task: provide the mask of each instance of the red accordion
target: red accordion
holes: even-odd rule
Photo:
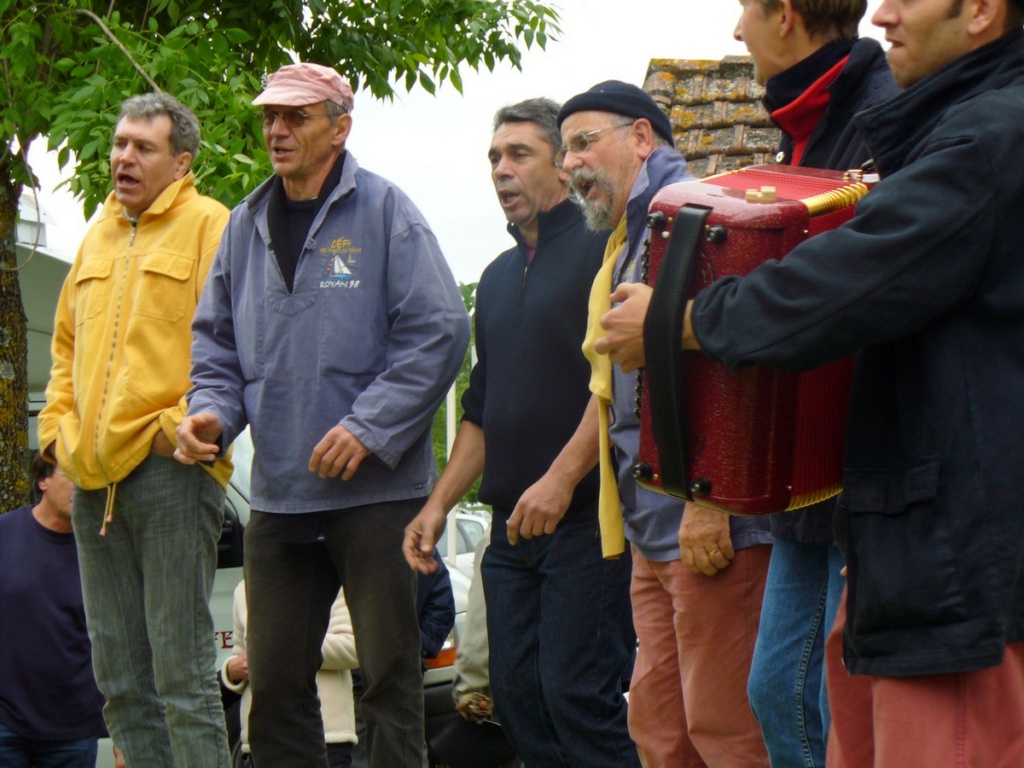
[[[852,375],[852,357],[810,372],[792,373],[756,366],[734,371],[698,352],[681,351],[679,341],[686,300],[720,277],[746,274],[767,259],[781,259],[803,240],[845,223],[870,186],[856,174],[780,166],[756,166],[702,180],[668,186],[655,195],[649,213],[650,240],[644,280],[654,288],[644,332],[646,367],[639,376],[640,448],[634,475],[642,487],[735,514],[754,515],[800,508],[834,496],[841,490],[843,448]]]

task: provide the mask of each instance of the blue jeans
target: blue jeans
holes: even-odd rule
[[[23,738],[0,723],[0,768],[95,768],[97,755],[98,737],[64,741],[37,741]]]
[[[216,657],[209,603],[217,562],[217,546],[223,519],[224,490],[207,472],[196,466],[187,467],[170,458],[151,455],[109,492],[114,494],[113,519],[104,538],[99,535],[109,490],[75,491],[72,517],[78,549],[87,623],[93,651],[93,664],[98,686],[107,699],[104,716],[113,741],[122,750],[128,765],[157,768],[226,768],[231,764],[215,668]]]
[[[425,765],[424,708],[421,645],[416,609],[416,578],[400,551],[405,527],[421,508],[425,499],[417,498],[322,512],[320,536],[305,542],[283,541],[280,524],[286,515],[254,511],[245,532],[245,576],[248,611],[247,644],[252,701],[248,729],[250,748],[257,768],[328,766],[328,757],[315,679],[322,662],[321,649],[333,604],[343,584],[356,639],[364,688],[360,704],[367,728],[365,746],[369,768],[420,768]]]
[[[835,618],[844,583],[839,571],[843,565],[839,551],[833,546],[804,544],[776,539],[770,560],[759,629],[748,686],[751,707],[760,724],[773,768],[824,768],[830,719],[824,670],[824,645]]]
[[[497,715],[513,747],[529,768],[627,768],[640,765],[636,749],[628,734],[626,701],[623,696],[623,676],[636,653],[629,595],[631,560],[628,551],[616,561],[602,559],[595,506],[570,511],[553,534],[519,541],[516,547],[509,546],[501,520],[493,526],[491,542],[480,565],[486,599],[490,658],[490,680]]]

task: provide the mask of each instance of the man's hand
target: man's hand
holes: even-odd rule
[[[447,515],[442,508],[427,504],[406,527],[402,547],[403,554],[411,569],[424,574],[435,573],[439,566],[433,555],[437,542],[446,528]]]
[[[553,534],[564,516],[572,499],[574,484],[566,484],[565,480],[549,472],[539,480],[525,489],[508,518],[506,534],[512,547],[519,543],[519,537],[526,539]]]
[[[555,532],[558,524],[566,512],[571,501],[575,484],[568,484],[561,478],[554,475],[549,471],[523,493],[507,522],[507,537],[510,544],[515,546],[521,536],[527,539]]]
[[[463,718],[472,722],[481,723],[493,717],[493,702],[489,696],[480,692],[471,692],[463,696],[456,705],[456,709]]]
[[[229,682],[235,685],[249,680],[247,653],[243,653],[231,657],[227,663],[226,667],[226,671]]]
[[[342,480],[348,481],[355,474],[363,459],[371,453],[345,426],[338,425],[328,431],[324,437],[315,447],[311,455],[308,466],[309,471],[318,473],[321,478],[341,476]]]
[[[729,565],[735,555],[731,541],[728,514],[689,503],[686,504],[679,531],[679,539],[682,564],[693,572],[712,576]]]
[[[176,430],[178,444],[173,453],[174,458],[185,465],[192,465],[198,462],[214,462],[222,450],[218,442],[224,427],[213,413],[204,412],[186,416]]]
[[[175,447],[161,429],[153,437],[151,448],[151,453],[164,457],[172,457],[175,451]]]
[[[601,354],[608,354],[612,363],[620,365],[623,371],[628,373],[644,366],[645,360],[643,329],[652,293],[651,287],[641,283],[624,283],[619,285],[611,296],[612,304],[619,304],[601,318],[601,326],[608,332],[605,336],[595,342],[595,350]]]

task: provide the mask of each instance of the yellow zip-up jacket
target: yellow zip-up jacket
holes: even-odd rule
[[[64,284],[56,310],[50,379],[46,392],[47,405],[38,417],[39,446],[44,449],[55,442],[55,454],[62,471],[82,489],[94,490],[112,486],[130,474],[150,453],[152,441],[159,429],[176,445],[176,428],[186,413],[185,395],[190,386],[191,321],[230,212],[221,203],[197,193],[192,172],[167,187],[134,225],[125,217],[123,208],[111,192],[97,221],[88,230]],[[206,469],[225,487],[233,469],[226,458]]]

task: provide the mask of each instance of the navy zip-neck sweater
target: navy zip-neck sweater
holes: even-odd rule
[[[496,519],[507,519],[522,493],[541,477],[576,430],[588,402],[590,369],[580,349],[585,333],[590,288],[603,257],[608,231],[588,232],[576,206],[568,200],[540,215],[538,243],[533,261],[527,266],[525,242],[515,224],[508,227],[518,246],[503,253],[485,269],[478,286],[475,320],[478,361],[463,399],[464,418],[484,429],[485,465],[478,499],[493,506]],[[597,499],[597,472],[592,472],[577,486],[569,512]]]

